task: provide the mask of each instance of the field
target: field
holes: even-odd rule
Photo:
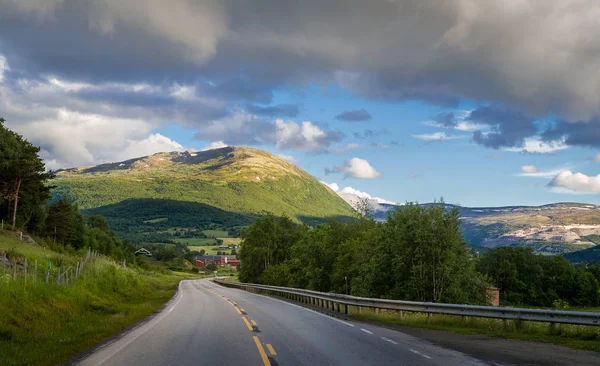
[[[206,246],[217,245],[217,243],[216,239],[210,238],[177,238],[172,240],[176,241],[175,242],[187,244],[189,246]]]
[[[203,232],[206,236],[220,238],[225,238],[229,236],[228,231],[218,230],[203,230]]]
[[[101,257],[88,260],[80,277],[69,286],[44,282],[42,269],[38,271],[38,281],[33,283],[31,271],[27,282],[22,277],[22,272],[15,281],[8,275],[0,281],[0,352],[2,365],[54,365],[66,362],[77,353],[82,351],[154,312],[172,297],[180,280],[188,278],[200,278],[196,275],[159,270],[150,272],[132,268],[122,268],[111,260]],[[46,268],[48,261],[52,261],[53,266],[71,265],[82,259],[83,253],[59,254],[49,250],[20,242],[4,233],[0,233],[0,249],[7,252],[9,259],[26,258],[31,265],[37,260],[40,268]]]
[[[189,251],[199,251],[203,250],[205,251],[205,255],[216,255],[219,251],[221,252],[225,254],[223,255],[229,255],[231,252],[231,250],[219,249],[218,246],[188,246]]]

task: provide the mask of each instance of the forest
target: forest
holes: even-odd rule
[[[409,203],[390,212],[385,222],[377,222],[370,217],[369,210],[360,210],[363,216],[351,222],[332,222],[314,227],[296,224],[288,218],[262,217],[242,232],[240,281],[308,289],[326,292],[345,293],[357,296],[445,303],[486,304],[486,288],[493,286],[500,288],[501,305],[564,308],[573,307],[596,307],[600,305],[600,265],[573,265],[561,256],[537,256],[530,247],[500,247],[480,254],[469,247],[463,237],[460,226],[460,216],[457,208],[449,209],[442,205],[421,206]]]
[[[51,202],[50,200],[53,187],[48,181],[55,175],[47,170],[43,161],[39,154],[40,148],[35,146],[18,134],[5,127],[5,120],[0,117],[0,218],[6,228],[10,227],[15,230],[22,230],[34,236],[42,244],[58,251],[72,251],[90,249],[118,259],[127,259],[133,263],[133,246],[123,242],[111,231],[105,218],[97,215],[84,216],[75,204],[71,203],[65,196]]]

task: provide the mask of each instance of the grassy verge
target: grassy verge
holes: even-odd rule
[[[33,283],[32,278],[12,280],[8,275],[0,279],[0,356],[2,365],[53,365],[63,363],[79,352],[88,348],[137,321],[151,314],[173,296],[181,279],[192,278],[190,274],[178,273],[163,274],[121,267],[109,259],[99,258],[88,261],[80,277],[72,284],[68,286],[52,283],[46,284],[39,275],[37,282]],[[43,261],[50,258],[56,260],[58,254],[0,236],[0,248],[7,248],[12,255],[24,255],[30,262],[36,259]],[[64,263],[75,262],[79,259],[62,255]]]
[[[378,314],[374,310],[364,309],[359,313],[357,308],[351,306],[348,312],[359,320],[392,325],[400,325],[428,329],[441,330],[465,334],[483,334],[498,337],[521,340],[546,342],[576,348],[600,352],[600,327],[565,325],[520,321],[504,321],[496,319],[491,319],[442,315],[433,314],[429,317],[422,313],[403,312],[401,318],[399,312],[380,310]]]

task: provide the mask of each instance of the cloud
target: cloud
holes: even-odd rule
[[[223,148],[229,146],[222,141],[213,141],[201,149],[200,151],[205,151],[210,150]]]
[[[547,142],[543,141],[538,137],[524,139],[522,146],[519,147],[505,148],[503,150],[512,152],[516,152],[537,154],[541,154],[552,153],[570,148],[564,141],[551,141]]]
[[[515,174],[518,176],[525,177],[548,178],[552,178],[564,171],[568,171],[570,169],[565,167],[561,168],[555,168],[547,170],[540,170],[536,167],[532,165],[526,165],[521,167],[521,173]]]
[[[321,181],[321,183],[325,185],[331,189],[344,199],[347,202],[352,205],[356,204],[360,199],[368,199],[370,203],[376,207],[379,204],[395,204],[395,202],[384,199],[379,197],[375,197],[365,192],[360,191],[349,186],[347,186],[342,188],[341,189],[337,183],[328,183]]]
[[[252,114],[270,117],[295,117],[299,114],[299,109],[298,105],[292,104],[281,104],[269,106],[261,106],[249,104],[245,108],[247,112]]]
[[[336,116],[336,119],[349,122],[364,121],[366,121],[372,119],[372,117],[370,113],[364,109],[359,109],[355,110],[351,110],[345,111]]]
[[[387,134],[389,133],[386,129],[380,130],[376,130],[368,129],[361,132],[355,132],[354,131],[353,136],[358,139],[366,139],[375,137]]]
[[[358,97],[392,101],[416,100],[456,108],[461,100],[487,105],[476,109],[463,119],[456,112],[447,128],[471,132],[478,124],[487,126],[473,132],[473,142],[492,149],[520,149],[531,139],[539,137],[545,142],[563,141],[566,146],[600,146],[600,109],[598,41],[588,36],[600,32],[600,3],[588,1],[518,2],[507,6],[502,2],[470,0],[424,1],[395,0],[351,1],[295,1],[173,0],[87,1],[40,0],[24,1],[0,0],[0,43],[11,72],[1,71],[2,99],[11,93],[11,103],[2,103],[2,112],[17,124],[39,121],[42,111],[33,111],[35,105],[50,115],[61,109],[113,119],[142,119],[153,126],[168,121],[201,130],[217,121],[229,121],[241,106],[250,106],[249,114],[273,118],[294,116],[294,109],[272,106],[275,90],[292,90],[310,85],[334,85]],[[561,121],[541,135],[535,122],[549,116]],[[71,89],[43,82],[48,74],[69,83]],[[120,87],[147,84],[149,89],[139,90]],[[25,108],[18,113],[5,106],[13,103]],[[28,88],[42,80],[43,88]],[[169,92],[175,85],[182,86],[178,91]]]
[[[547,186],[561,193],[600,193],[600,175],[594,176],[588,176],[581,173],[573,173],[570,171],[563,171],[554,177],[554,179]]]
[[[328,149],[329,152],[337,154],[343,154],[361,147],[361,144],[355,143],[347,143],[342,145],[334,146]]]
[[[275,121],[276,132],[275,135],[277,148],[286,149],[294,149],[300,151],[320,153],[325,152],[327,147],[333,143],[339,141],[342,137],[341,133],[336,131],[328,131],[324,130],[319,126],[308,121],[304,121],[299,125],[292,121],[286,121],[279,119]]]
[[[9,70],[10,70],[7,63],[6,59],[4,56],[0,55],[0,82],[1,84],[4,80],[4,73]]]
[[[472,111],[468,110],[458,112],[442,113],[438,114],[436,118],[432,120],[423,122],[425,125],[435,127],[442,128],[453,129],[461,131],[473,131],[485,129],[487,126],[483,124],[480,124],[467,121]]]
[[[425,134],[420,134],[412,135],[412,137],[418,139],[428,141],[441,141],[448,140],[457,139],[461,138],[461,136],[449,135],[444,132],[435,132],[437,133]]]
[[[589,160],[596,162],[600,162],[600,153],[599,153],[595,155],[587,158]]]
[[[336,169],[325,169],[326,174],[330,174],[336,172],[343,173],[345,177],[351,177],[363,179],[373,179],[378,177],[382,174],[371,166],[369,162],[365,160],[356,157],[345,161],[343,165],[339,165],[334,168]]]
[[[531,165],[526,165],[521,167],[521,171],[526,174],[537,173],[538,171],[538,170],[535,166]]]

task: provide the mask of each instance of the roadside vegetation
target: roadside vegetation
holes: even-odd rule
[[[47,172],[37,148],[19,135],[3,127],[4,120],[0,119],[0,353],[0,363],[4,365],[54,365],[66,362],[77,353],[84,350],[156,311],[174,295],[180,280],[201,277],[185,257],[175,257],[163,262],[143,257],[134,257],[135,246],[130,242],[119,239],[103,216],[82,214],[77,206],[67,196],[59,195],[50,201],[54,187],[49,183],[54,174]],[[60,278],[58,269],[67,270]],[[162,220],[154,220],[158,225]],[[80,267],[85,257],[85,265]]]
[[[346,293],[357,296],[406,300],[469,304],[487,304],[486,287],[495,286],[499,288],[501,305],[566,309],[572,306],[587,308],[600,306],[600,265],[573,265],[561,256],[537,256],[530,247],[499,247],[480,255],[468,247],[462,235],[458,208],[447,209],[443,204],[424,206],[408,203],[391,211],[386,222],[377,222],[370,218],[369,207],[364,206],[362,217],[352,222],[332,222],[312,228],[294,223],[286,218],[265,217],[258,220],[242,233],[241,259],[243,263],[239,277],[241,281],[309,289],[326,292]]]
[[[422,313],[402,312],[402,317],[395,311],[381,310],[377,312],[367,309],[361,309],[360,314],[356,307],[349,306],[349,314],[362,321],[398,326],[402,326],[447,331],[464,334],[483,334],[491,336],[511,339],[544,342],[576,348],[600,352],[600,331],[597,327],[561,324],[552,324],[546,323],[492,319],[433,314],[429,315]]]
[[[48,262],[65,266],[76,263],[83,258],[84,252],[57,253],[49,249],[22,242],[11,233],[0,233],[0,251],[6,252],[10,260],[27,258],[30,263],[38,262],[40,269],[34,282],[32,270],[25,280],[22,267],[18,267],[20,272],[14,281],[8,273],[0,281],[0,350],[3,365],[55,365],[68,361],[71,357],[154,312],[174,295],[178,282],[182,279],[199,277],[190,272],[186,273],[166,271],[156,267],[146,270],[134,265],[124,268],[110,257],[102,256],[89,260],[78,278],[68,285],[56,283],[54,273],[49,282],[45,282],[44,274]]]

